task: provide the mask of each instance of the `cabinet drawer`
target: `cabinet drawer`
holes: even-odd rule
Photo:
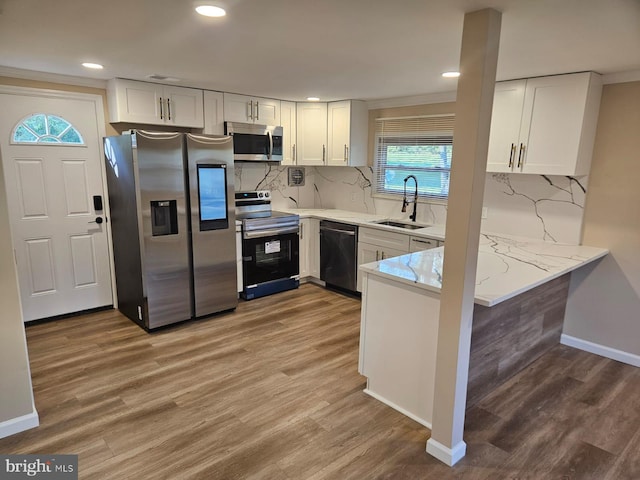
[[[409,251],[409,235],[377,229],[367,228],[363,228],[361,227],[359,231],[359,241],[366,243],[407,252]]]
[[[439,242],[437,240],[428,238],[420,237],[413,237],[413,235],[410,239],[410,246],[409,250],[411,253],[430,249],[435,248],[439,246]]]

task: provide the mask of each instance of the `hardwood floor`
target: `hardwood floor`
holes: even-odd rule
[[[241,303],[236,312],[188,323],[149,335],[117,312],[109,311],[28,327],[27,332],[36,404],[42,424],[39,428],[0,440],[1,453],[79,453],[81,479],[314,479],[588,479],[640,479],[640,369],[558,345],[467,412],[467,456],[451,470],[424,452],[430,431],[362,393],[366,380],[357,373],[360,301],[307,284],[298,290]]]

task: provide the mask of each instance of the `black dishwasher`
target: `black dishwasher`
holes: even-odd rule
[[[357,242],[358,226],[333,221],[323,220],[320,223],[320,277],[327,285],[336,287],[353,292],[357,290]]]

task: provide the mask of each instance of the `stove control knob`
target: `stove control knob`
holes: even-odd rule
[[[261,192],[260,191],[258,195],[260,199],[261,198],[263,197],[263,193]]]
[[[264,193],[265,197],[269,197],[270,196],[269,192],[265,192],[265,195]]]

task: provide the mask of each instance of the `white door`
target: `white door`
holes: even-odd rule
[[[526,80],[516,80],[514,81],[500,82],[496,84],[494,96],[487,160],[487,172],[510,172],[515,171],[519,152],[519,135],[525,94]]]
[[[166,123],[178,126],[200,128],[204,128],[203,101],[203,90],[180,87],[164,86],[164,93],[166,100],[167,110],[165,113],[165,119]]]
[[[348,165],[348,149],[350,145],[351,107],[350,101],[342,101],[340,102],[330,102],[328,105],[328,112],[327,143],[328,147],[327,162],[328,165]]]
[[[559,175],[571,175],[575,169],[575,165],[581,143],[583,123],[590,73],[575,75],[562,75],[532,79],[528,80],[524,102],[520,141],[526,149],[523,153],[520,168],[524,173]]]
[[[104,129],[97,120],[102,118],[102,107],[93,96],[69,98],[52,94],[3,89],[0,93],[0,151],[2,158],[23,310],[25,321],[49,317],[113,304],[108,243],[105,223],[94,223],[97,217],[105,218],[103,212],[95,210],[93,196],[98,195],[104,199],[102,172],[101,134]],[[33,138],[39,138],[41,143],[36,143]],[[64,142],[77,142],[71,146]]]
[[[327,120],[327,103],[297,103],[297,149],[296,156],[298,165],[326,165]]]
[[[296,102],[281,101],[281,125],[283,128],[283,159],[281,163],[283,165],[294,165],[296,162],[295,154],[296,142]]]

